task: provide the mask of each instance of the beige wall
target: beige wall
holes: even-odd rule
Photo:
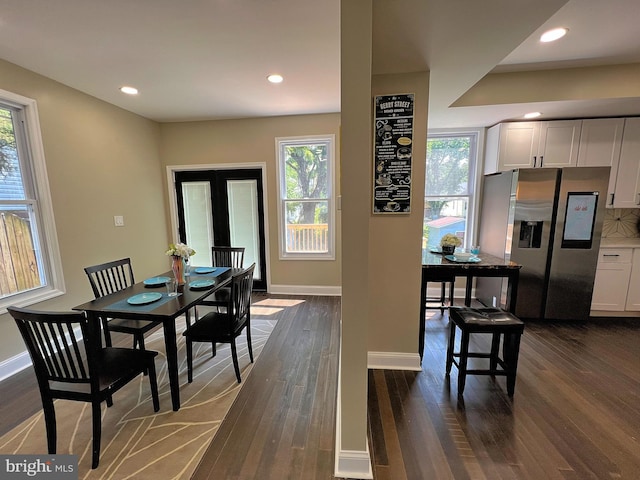
[[[340,237],[340,211],[336,212],[337,235],[335,261],[297,261],[279,259],[277,208],[277,166],[275,137],[334,134],[336,139],[336,186],[339,195],[340,149],[340,114],[331,114],[277,117],[218,121],[162,124],[160,156],[163,166],[266,163],[266,177],[268,236],[270,263],[270,284],[280,286],[320,286],[337,287],[341,284],[340,273],[341,254]]]
[[[67,309],[91,299],[93,295],[83,270],[85,266],[128,256],[132,258],[135,274],[140,279],[169,267],[166,257],[167,229],[163,203],[166,189],[158,152],[160,127],[155,123],[6,62],[0,60],[0,89],[37,100],[43,143],[67,294],[33,306],[37,308],[57,310]],[[24,351],[24,345],[9,314],[0,315],[0,363]],[[115,228],[113,222],[113,215],[124,215],[125,227]]]
[[[424,206],[425,172],[429,79],[429,72],[419,72],[393,75],[377,75],[373,77],[372,96],[399,93],[414,93],[414,122],[412,152],[411,214],[372,215],[369,226],[369,247],[370,307],[371,317],[369,323],[368,350],[372,352],[391,352],[405,354],[417,354],[418,340],[421,268],[421,248]]]
[[[343,205],[343,257],[342,336],[340,366],[340,386],[338,438],[339,458],[350,455],[348,451],[363,452],[367,450],[367,352],[389,352],[416,356],[418,343],[423,202],[425,168],[426,146],[429,83],[429,72],[378,76],[371,76],[371,0],[354,1],[341,3],[342,109],[342,159]],[[372,107],[375,94],[415,93],[415,101],[412,176],[412,212],[407,215],[372,215],[373,166]]]

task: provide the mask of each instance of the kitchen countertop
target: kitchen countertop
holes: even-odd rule
[[[609,247],[610,248],[640,248],[640,237],[633,238],[623,237],[606,237],[601,239],[600,247],[603,248]]]

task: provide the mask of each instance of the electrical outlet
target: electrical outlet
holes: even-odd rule
[[[114,224],[116,227],[120,227],[124,226],[124,217],[122,216],[114,216]]]

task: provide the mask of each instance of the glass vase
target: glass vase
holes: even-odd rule
[[[172,270],[176,281],[178,285],[185,285],[185,263],[183,258],[179,256],[172,256]]]

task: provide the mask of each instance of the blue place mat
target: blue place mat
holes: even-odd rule
[[[126,299],[117,302],[104,308],[105,311],[113,310],[114,311],[120,311],[127,310],[139,312],[149,312],[155,309],[173,299],[178,297],[169,297],[167,293],[162,293],[162,298],[154,302],[142,305],[132,305],[128,303]]]

